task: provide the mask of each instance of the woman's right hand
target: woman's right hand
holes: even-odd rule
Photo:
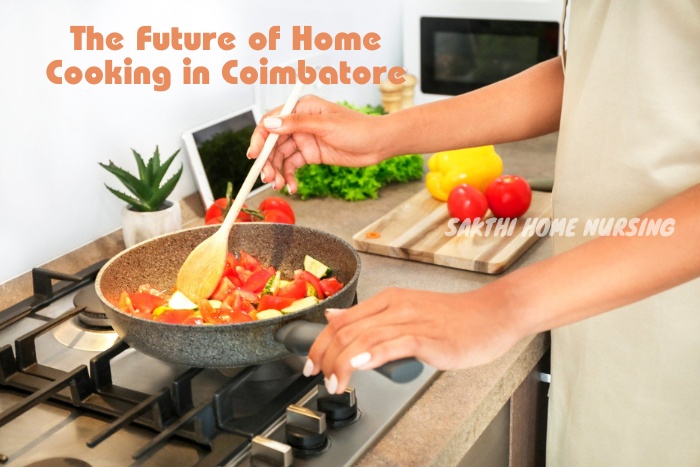
[[[277,133],[281,135],[262,170],[262,180],[273,184],[274,189],[280,189],[286,184],[290,193],[294,193],[298,187],[293,173],[300,167],[306,164],[324,164],[360,167],[374,164],[391,155],[382,144],[380,121],[382,117],[366,115],[343,106],[310,95],[303,97],[298,101],[292,114],[284,117],[278,116],[281,107],[268,112],[257,126],[251,138],[248,157],[254,159],[258,157],[269,133]]]

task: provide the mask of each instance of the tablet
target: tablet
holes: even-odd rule
[[[206,210],[217,198],[225,197],[227,184],[230,180],[233,184],[233,196],[237,193],[254,162],[245,156],[250,143],[251,136],[260,116],[257,106],[253,105],[239,110],[188,130],[183,133],[183,138],[193,175],[202,201]],[[256,194],[267,187],[258,178],[249,196]]]

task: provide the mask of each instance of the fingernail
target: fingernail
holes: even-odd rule
[[[335,316],[339,315],[343,310],[341,309],[329,308],[325,310],[326,317],[327,316]]]
[[[249,157],[250,151],[251,151],[251,147],[249,146],[246,153],[246,157],[250,158]]]
[[[324,378],[325,386],[329,394],[335,394],[337,390],[338,386],[338,382],[337,377],[333,373],[330,378]]]
[[[302,372],[305,377],[310,377],[314,370],[314,364],[312,360],[308,358],[307,359],[304,365]]]
[[[364,352],[362,353],[357,355],[352,358],[351,357],[350,363],[353,368],[359,368],[369,363],[371,359],[371,354],[368,352]]]
[[[286,186],[287,192],[291,194],[292,192],[291,187],[288,183]]]
[[[275,129],[280,128],[282,124],[282,120],[280,118],[276,117],[268,117],[264,119],[264,126],[269,129]]]
[[[264,172],[262,172],[260,176],[262,182],[265,183],[266,181],[266,176]]]

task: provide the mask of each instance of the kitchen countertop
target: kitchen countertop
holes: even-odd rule
[[[502,357],[487,365],[464,370],[442,372],[426,391],[382,438],[359,462],[359,466],[444,466],[457,464],[550,346],[548,333],[525,338]],[[470,291],[499,277],[427,264],[361,253],[362,269],[358,285],[358,299],[363,300],[390,286],[448,292]],[[352,203],[334,199],[314,199],[302,201],[290,197],[299,224],[311,226],[334,234],[352,243],[352,235],[408,198],[424,186],[421,181],[387,186],[381,190],[379,199]],[[518,143],[496,146],[504,162],[504,172],[521,175],[529,179],[550,178],[553,173],[555,148],[557,139],[555,134]],[[120,230],[116,231],[42,266],[65,273],[74,273],[100,260],[113,256],[124,248]],[[31,274],[27,273],[0,286],[0,311],[32,294]],[[198,195],[192,194],[181,201],[185,228],[202,224],[204,210]],[[511,266],[510,271],[546,258],[552,253],[549,238],[542,238]],[[272,192],[267,191],[249,200],[252,207]]]

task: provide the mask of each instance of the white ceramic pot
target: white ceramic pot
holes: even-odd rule
[[[157,236],[177,231],[182,228],[180,204],[176,202],[175,203],[166,200],[164,209],[152,212],[139,212],[131,209],[126,205],[122,211],[122,224],[124,243],[127,248],[141,242]]]

